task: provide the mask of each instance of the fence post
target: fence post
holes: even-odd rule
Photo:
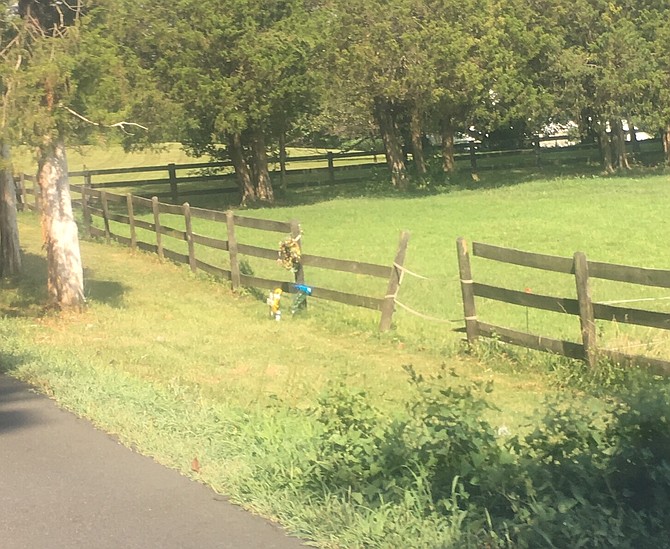
[[[329,177],[329,181],[332,182],[335,180],[334,159],[334,154],[332,151],[328,151],[327,153],[328,169]]]
[[[470,345],[475,343],[479,334],[474,292],[470,258],[467,243],[463,237],[457,239],[457,247],[460,281],[462,294],[464,313],[467,340]]]
[[[171,194],[171,199],[175,205],[178,201],[178,191],[176,171],[176,165],[173,163],[169,163],[168,166],[169,181]]]
[[[539,136],[536,136],[536,137],[533,142],[535,159],[535,163],[536,167],[540,167],[541,165],[541,144]]]
[[[82,186],[81,197],[82,195],[82,205],[83,219],[84,225],[89,237],[91,237],[91,222],[92,224],[91,214],[89,208],[89,193],[90,187],[86,180]]]
[[[286,172],[287,155],[286,146],[286,131],[283,125],[279,135],[279,154],[280,176],[280,186],[281,190],[285,193],[287,189]]]
[[[136,230],[135,223],[134,210],[133,197],[131,193],[126,194],[127,210],[129,220],[130,234],[130,245],[132,250],[135,250],[137,246]]]
[[[183,210],[185,222],[186,238],[188,247],[189,263],[190,268],[192,272],[196,272],[197,268],[195,254],[195,249],[193,236],[190,206],[188,202],[183,203]]]
[[[156,238],[157,252],[159,257],[163,260],[164,256],[162,242],[162,230],[160,222],[160,208],[159,204],[158,197],[154,196],[151,200],[152,200],[152,207],[153,213]]]
[[[302,256],[302,237],[301,230],[299,222],[296,220],[290,220],[291,232],[291,237],[298,242],[298,247]],[[304,285],[305,283],[303,266],[301,262],[298,266],[297,270],[294,274],[294,280],[296,284]],[[307,309],[307,300],[306,298],[300,302],[299,309]]]
[[[239,261],[238,256],[238,250],[235,232],[234,215],[232,211],[227,211],[226,214],[228,246],[231,270],[231,281],[233,290],[237,290],[241,286]]]
[[[19,191],[20,195],[19,206],[20,211],[24,210],[26,206],[26,199],[25,178],[25,174],[21,173],[19,177]]]
[[[470,142],[469,149],[469,155],[472,174],[476,174],[477,172],[476,146],[474,142]]]
[[[103,217],[105,237],[108,243],[111,238],[111,233],[109,223],[109,213],[107,195],[106,191],[102,190],[101,193],[101,202],[103,213]]]
[[[391,271],[385,297],[381,307],[381,318],[379,328],[381,332],[391,329],[392,318],[395,307],[395,299],[402,281],[402,270],[406,255],[410,233],[406,231],[402,231],[397,251]]]
[[[297,240],[298,244],[301,253],[302,255],[302,247],[301,230],[299,222],[296,220],[290,220],[291,232],[291,237],[295,240]],[[295,273],[295,284],[304,284],[304,272],[302,262]]]
[[[34,203],[34,207],[36,212],[41,213],[41,189],[39,185],[39,174],[33,178],[33,185]]]
[[[585,254],[577,251],[574,255],[574,266],[577,294],[579,305],[579,313],[583,345],[587,363],[591,367],[595,367],[597,360],[597,351],[595,319],[594,315],[589,282],[588,265],[587,259]]]

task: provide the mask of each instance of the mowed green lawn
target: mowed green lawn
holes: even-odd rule
[[[450,322],[426,321],[399,308],[392,332],[377,334],[378,314],[313,299],[306,314],[276,322],[268,320],[266,304],[251,293],[233,294],[227,285],[148,255],[100,242],[82,241],[89,306],[83,314],[43,314],[45,268],[37,216],[20,214],[22,244],[26,251],[26,273],[19,282],[3,281],[0,328],[2,369],[36,384],[59,401],[145,453],[190,475],[190,461],[197,455],[202,466],[199,478],[248,506],[329,547],[385,546],[385,533],[406,523],[405,536],[417,536],[415,547],[432,547],[435,539],[421,517],[397,515],[391,510],[358,516],[334,503],[318,506],[292,484],[305,473],[294,469],[303,442],[315,436],[316,426],[310,415],[324,392],[340,384],[366,393],[368,400],[392,417],[408,396],[407,364],[428,377],[446,367],[457,373],[452,382],[493,381],[494,390],[487,398],[500,409],[488,411],[486,420],[507,434],[527,432],[534,411],[558,393],[568,397],[575,408],[599,410],[602,402],[562,383],[554,363],[548,367],[545,355],[520,351],[510,363],[485,347],[475,357],[461,353],[463,335],[452,330],[463,325],[455,250],[456,237],[567,257],[579,249],[595,260],[670,269],[668,209],[670,182],[665,175],[636,178],[559,178],[484,189],[457,190],[431,195],[337,198],[308,205],[252,210],[242,214],[273,219],[299,219],[303,226],[305,252],[390,265],[401,229],[412,233],[406,266],[429,280],[406,277],[398,299],[421,313]],[[473,259],[474,278],[518,289],[574,296],[574,281],[565,277]],[[481,301],[478,313],[483,320],[578,340],[578,319]],[[306,273],[307,283],[383,297],[385,282],[309,268]],[[669,356],[665,333],[602,326],[604,341]],[[668,298],[668,291],[595,282],[594,299]],[[276,248],[281,235],[240,231],[240,241]],[[275,263],[248,260],[255,274],[288,277]],[[223,236],[224,228],[197,221],[196,232]],[[198,256],[213,263],[226,261],[199,248]],[[644,302],[656,310],[670,310],[670,301]],[[166,217],[166,223],[181,229],[180,219]]]

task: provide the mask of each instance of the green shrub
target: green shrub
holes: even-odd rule
[[[448,379],[445,371],[428,381],[408,368],[413,395],[393,419],[369,404],[366,393],[339,386],[324,396],[316,413],[322,427],[307,485],[324,496],[337,495],[345,501],[371,509],[410,501],[424,517],[438,516],[457,521],[461,529],[460,547],[647,547],[670,538],[670,522],[665,517],[670,498],[670,408],[667,391],[644,391],[612,406],[604,421],[602,415],[573,409],[568,401],[550,402],[531,433],[502,442],[482,416],[490,407],[482,395],[492,387],[478,383],[462,386]]]
[[[497,444],[493,428],[481,419],[481,415],[490,405],[476,393],[490,389],[479,384],[463,388],[445,386],[444,373],[429,382],[408,368],[415,395],[396,418],[387,417],[368,403],[365,393],[340,386],[326,394],[320,401],[316,416],[323,427],[312,468],[313,474],[312,484],[324,487],[328,492],[337,492],[369,506],[400,501],[407,497],[407,491],[414,491],[423,502],[426,512],[432,512],[438,507],[453,507],[453,497],[460,481],[471,487],[480,483],[479,472],[500,460],[501,449]]]
[[[670,539],[670,520],[666,514],[670,500],[670,391],[656,388],[642,390],[629,396],[613,412],[614,417],[605,432],[608,454],[607,472],[610,490],[616,495],[619,505],[635,514],[631,522],[629,535],[640,540],[639,547],[647,535],[659,536],[663,534]]]
[[[316,412],[318,421],[322,424],[323,430],[317,442],[316,456],[311,468],[313,475],[311,482],[313,487],[322,487],[325,493],[333,492],[360,504],[375,508],[385,503],[400,501],[411,480],[411,475],[405,466],[407,462],[401,442],[403,425],[385,416],[377,409],[369,404],[366,392],[348,389],[343,385],[332,389],[321,398]]]

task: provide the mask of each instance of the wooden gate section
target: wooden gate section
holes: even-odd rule
[[[666,313],[625,307],[592,301],[589,280],[594,278],[670,289],[670,271],[589,261],[582,252],[575,253],[573,258],[569,258],[533,253],[476,242],[472,243],[472,255],[490,260],[537,269],[574,275],[577,298],[542,295],[504,288],[476,282],[473,278],[468,245],[465,239],[459,238],[457,242],[458,258],[467,337],[469,343],[474,344],[479,337],[495,338],[504,342],[537,350],[551,352],[571,358],[583,360],[593,367],[601,357],[617,363],[645,366],[660,374],[670,375],[670,361],[639,355],[632,355],[598,348],[594,321],[599,320],[670,330],[670,314]],[[477,316],[476,297],[489,299],[516,305],[571,315],[579,317],[581,329],[581,343],[553,339],[483,322]]]

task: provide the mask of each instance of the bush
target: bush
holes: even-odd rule
[[[607,474],[609,486],[622,508],[631,510],[636,520],[631,522],[629,535],[640,540],[640,547],[646,536],[670,535],[670,521],[667,517],[667,508],[670,501],[670,395],[667,389],[645,389],[628,397],[613,412],[614,418],[605,432],[608,453]]]
[[[476,396],[477,392],[489,389],[480,385],[462,388],[444,387],[444,373],[429,383],[408,367],[415,396],[396,418],[389,417],[370,405],[364,392],[350,390],[340,385],[324,396],[316,413],[323,430],[318,442],[317,457],[313,464],[313,482],[372,506],[405,498],[406,490],[421,490],[428,509],[433,509],[435,505],[451,499],[454,488],[454,478],[462,479],[472,485],[478,484],[478,471],[488,463],[497,462],[500,449],[496,442],[493,428],[481,419],[481,413],[490,405]]]
[[[445,372],[427,381],[408,367],[412,396],[394,418],[369,405],[366,393],[339,386],[323,397],[315,414],[322,427],[308,484],[315,491],[370,508],[413,501],[417,510],[425,516],[457,517],[461,528],[460,546],[500,547],[648,547],[670,538],[670,522],[665,518],[670,499],[670,408],[667,392],[657,390],[641,392],[611,406],[606,418],[572,409],[569,402],[550,403],[534,430],[525,436],[502,441],[481,415],[490,407],[483,395],[492,388],[484,383],[463,386],[448,382]]]

